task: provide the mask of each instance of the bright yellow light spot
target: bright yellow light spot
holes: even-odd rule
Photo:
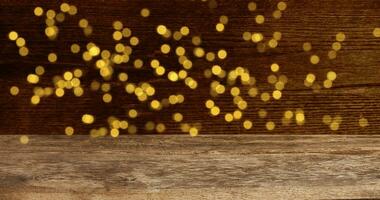
[[[95,119],[93,115],[89,114],[84,114],[82,117],[82,122],[86,124],[92,124],[93,123]]]
[[[15,41],[18,37],[18,33],[14,31],[10,31],[12,32],[9,32],[8,37],[10,40]]]
[[[28,144],[29,142],[29,137],[25,135],[22,135],[19,139],[20,143],[23,144]]]
[[[233,117],[236,121],[237,120],[241,119],[242,115],[242,112],[239,110],[235,110],[233,113]]]
[[[323,82],[323,86],[326,88],[331,88],[332,86],[332,81],[330,80],[326,80]]]
[[[279,100],[282,96],[282,92],[278,90],[274,90],[276,91],[273,91],[272,95],[274,99]]]
[[[44,67],[42,66],[37,66],[35,69],[35,73],[38,75],[43,75],[45,71]]]
[[[307,73],[306,80],[307,82],[312,83],[316,80],[316,76],[314,74],[310,73],[308,75]]]
[[[223,32],[225,27],[224,24],[220,23],[217,23],[215,27],[218,32]]]
[[[184,47],[180,46],[178,47],[177,47],[175,51],[176,51],[176,55],[181,56],[183,56],[184,55],[186,51]]]
[[[75,87],[73,93],[74,91],[74,95],[78,97],[82,96],[84,92],[84,90],[80,87]]]
[[[218,65],[214,65],[211,70],[214,75],[218,75],[222,72],[222,68]]]
[[[70,126],[67,126],[65,129],[65,134],[69,136],[73,135],[74,133],[74,128]]]
[[[310,62],[313,64],[318,64],[320,60],[319,56],[315,55],[312,55],[310,58]]]
[[[28,48],[24,46],[25,47],[21,47],[19,50],[19,54],[22,56],[27,56],[29,52],[29,49]]]
[[[49,9],[46,13],[47,18],[52,19],[56,16],[56,12],[55,11],[50,9],[50,11]]]
[[[123,23],[120,21],[114,21],[112,25],[115,30],[119,30],[123,29]]]
[[[145,8],[141,9],[140,13],[142,17],[149,17],[150,13],[150,10],[148,8]]]
[[[269,47],[271,48],[275,48],[279,45],[278,44],[277,40],[273,39],[271,39],[268,43]]]
[[[74,77],[73,76],[72,72],[66,71],[68,72],[65,72],[63,76],[65,80],[70,80]]]
[[[68,12],[70,15],[76,15],[77,13],[77,7],[73,5],[70,5],[70,8]]]
[[[190,29],[186,26],[184,26],[180,28],[180,33],[184,36],[185,36],[189,35],[190,31]]]
[[[36,95],[32,96],[31,100],[30,100],[32,104],[34,104],[35,105],[40,103],[40,97]]]
[[[114,137],[115,138],[119,136],[119,130],[114,128],[112,129],[111,129],[110,133],[111,137]]]
[[[296,120],[296,121],[300,123],[300,122],[304,122],[305,120],[305,118],[304,113],[300,112],[297,112],[295,116]]]
[[[373,32],[373,35],[376,37],[380,37],[380,28],[375,28]]]
[[[108,93],[105,93],[102,98],[105,103],[110,103],[112,100],[112,95]]]
[[[335,51],[339,51],[341,48],[341,43],[339,42],[334,42],[332,45],[332,49]]]
[[[27,77],[27,82],[32,83],[30,84],[35,84],[39,82],[39,76],[38,76],[34,74],[29,74]]]
[[[165,131],[166,129],[165,125],[162,123],[158,123],[156,127],[156,131],[159,133],[161,133]]]
[[[19,93],[19,88],[16,86],[12,86],[10,89],[10,94],[14,96],[18,95]]]
[[[130,38],[130,44],[133,46],[137,46],[139,42],[139,39],[136,37],[134,36]]]
[[[263,40],[264,36],[263,37],[262,33],[254,33],[253,35],[252,33],[251,40],[256,43],[257,43]]]
[[[336,34],[336,40],[339,42],[343,42],[346,38],[345,34],[342,32],[338,32],[340,33]]]
[[[92,46],[89,50],[90,55],[92,56],[96,56],[100,54],[100,50],[99,47],[95,46]]]
[[[275,123],[271,121],[270,121],[266,123],[266,129],[270,131],[273,130],[274,130],[275,126]]]
[[[128,116],[131,118],[135,118],[139,115],[138,114],[137,110],[133,109],[131,109],[130,111],[129,109]]]
[[[176,72],[172,71],[171,70],[168,74],[168,78],[169,80],[174,82],[177,81],[178,81],[178,74]]]
[[[19,47],[21,47],[25,46],[26,42],[24,38],[20,37],[16,39],[16,45]]]
[[[150,104],[151,108],[156,110],[160,109],[161,105],[161,103],[157,100],[153,100],[153,102],[152,100]]]
[[[158,25],[156,29],[157,33],[161,35],[167,34],[165,33],[168,31],[166,27],[167,26],[162,25]]]
[[[263,24],[265,20],[264,16],[262,15],[257,15],[255,18],[256,23],[259,24]]]
[[[45,35],[49,37],[50,38],[54,38],[56,36],[58,28],[57,30],[57,27],[53,26],[48,26],[50,27],[46,27],[45,30]]]
[[[230,113],[225,114],[225,118],[224,116],[226,122],[232,122],[233,120],[233,115]]]
[[[215,87],[215,91],[219,94],[223,94],[225,91],[225,86],[220,84]]]
[[[140,59],[136,59],[134,62],[134,67],[137,69],[139,69],[143,67],[143,61]]]
[[[220,110],[219,107],[215,106],[211,108],[210,112],[212,116],[216,116],[220,114]]]
[[[68,12],[70,9],[70,5],[66,3],[62,3],[60,6],[60,10],[63,12]]]
[[[261,94],[261,100],[264,102],[266,102],[270,100],[270,96],[269,93],[265,92]]]
[[[198,47],[193,50],[195,51],[193,51],[195,56],[201,58],[199,57],[203,57],[205,53],[203,48],[199,47]]]
[[[181,122],[183,119],[183,115],[180,113],[174,113],[173,116],[172,115],[174,121],[177,122]]]
[[[245,120],[243,123],[243,127],[248,130],[252,128],[253,124],[250,120]]]
[[[155,69],[155,73],[159,76],[162,76],[165,72],[166,71],[164,67],[160,66],[159,67]]]
[[[273,63],[271,66],[271,71],[274,72],[278,72],[280,68],[278,64],[277,63]]]
[[[234,96],[238,96],[240,93],[240,89],[237,87],[232,87],[230,91],[231,95]]]
[[[79,27],[84,28],[88,27],[89,23],[88,24],[88,20],[84,19],[81,19],[78,24],[79,24]]]
[[[213,100],[209,99],[210,100],[207,100],[205,104],[206,108],[209,108],[210,109],[215,106],[215,104]]]
[[[65,92],[63,88],[57,88],[55,91],[55,93],[57,97],[61,97],[64,96]]]
[[[48,61],[52,63],[56,62],[57,60],[57,54],[53,53],[49,53],[48,56]]]
[[[35,7],[34,11],[34,15],[37,16],[42,16],[43,14],[43,9],[40,7]]]
[[[112,36],[115,41],[117,41],[121,40],[123,36],[121,31],[114,31],[113,35]]]
[[[291,119],[293,116],[294,115],[292,111],[288,110],[286,112],[285,110],[284,117],[287,119]]]
[[[333,81],[337,78],[337,74],[333,71],[329,71],[326,76],[327,76],[327,79]]]
[[[193,127],[189,129],[189,132],[190,136],[194,137],[198,135],[198,129],[195,127]]]
[[[227,57],[227,53],[226,50],[222,49],[220,50],[219,50],[217,54],[219,59],[225,59]]]
[[[160,49],[161,49],[161,52],[165,54],[168,54],[169,53],[171,48],[170,47],[168,44],[163,44]]]

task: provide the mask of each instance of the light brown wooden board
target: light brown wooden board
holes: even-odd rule
[[[380,198],[380,136],[317,135],[313,136],[271,135],[200,136],[195,138],[174,135],[170,136],[124,136],[117,139],[106,138],[102,139],[90,139],[86,136],[75,136],[71,138],[60,136],[31,136],[29,145],[20,145],[17,136],[0,136],[0,199],[14,200],[37,199],[76,199],[80,200],[111,199],[228,199],[339,199]]]
[[[269,133],[265,128],[266,121],[273,120],[277,125],[273,133],[322,134],[331,132],[328,126],[322,123],[322,116],[326,114],[341,115],[343,120],[338,133],[349,134],[379,134],[380,108],[379,93],[380,39],[371,35],[374,28],[380,26],[380,1],[373,0],[287,0],[288,7],[280,20],[273,20],[271,16],[278,1],[257,0],[258,12],[250,13],[247,8],[248,0],[218,0],[218,8],[210,9],[202,0],[162,0],[129,0],[96,0],[92,1],[74,0],[67,2],[78,6],[78,15],[72,17],[68,16],[64,23],[60,25],[60,33],[57,41],[49,41],[44,34],[44,19],[33,16],[34,6],[41,6],[45,9],[59,9],[59,1],[29,0],[1,0],[0,5],[0,107],[0,124],[1,134],[63,134],[64,127],[71,125],[81,134],[88,134],[89,126],[84,126],[80,121],[82,113],[93,113],[97,118],[95,128],[105,125],[107,116],[112,115],[125,118],[126,109],[135,108],[140,111],[140,117],[130,122],[138,125],[139,133],[150,133],[143,130],[145,123],[149,120],[166,123],[168,134],[181,133],[177,124],[172,123],[171,114],[175,112],[182,112],[186,121],[190,123],[202,122],[203,126],[202,134],[244,133],[253,134]],[[199,81],[199,90],[184,89],[184,83],[173,84],[167,80],[154,77],[149,66],[140,71],[133,69],[132,64],[118,66],[117,70],[127,70],[132,81],[143,80],[149,81],[158,88],[157,93],[160,98],[179,92],[185,95],[185,103],[160,112],[151,112],[145,104],[140,104],[134,97],[126,96],[122,85],[115,83],[113,91],[114,99],[112,105],[102,103],[100,93],[86,92],[82,98],[75,98],[70,92],[63,98],[44,98],[39,106],[31,106],[32,86],[26,83],[26,75],[32,72],[37,65],[45,65],[48,74],[41,79],[41,86],[50,86],[52,76],[79,67],[86,71],[86,76],[82,83],[87,89],[91,80],[99,77],[91,68],[92,64],[86,64],[79,55],[71,54],[69,48],[70,43],[78,42],[83,46],[88,42],[95,42],[102,48],[113,49],[112,24],[116,20],[120,20],[141,39],[141,46],[135,50],[132,59],[141,58],[147,63],[154,58],[160,58],[165,65],[178,69],[176,56],[163,56],[158,53],[160,45],[166,42],[175,45],[183,45],[191,51],[191,39],[187,38],[178,43],[164,40],[154,32],[157,25],[164,24],[173,30],[177,30],[185,24],[192,30],[192,36],[199,35],[203,37],[203,48],[214,51],[224,47],[229,53],[228,60],[217,62],[227,70],[240,66],[249,68],[257,79],[260,91],[271,91],[271,87],[266,82],[266,78],[270,73],[269,67],[274,61],[281,65],[281,73],[289,76],[289,84],[285,87],[282,100],[264,104],[259,98],[247,98],[249,106],[243,117],[254,121],[254,128],[246,132],[242,127],[241,122],[225,123],[222,116],[215,118],[210,117],[207,109],[202,105],[209,96],[209,80],[203,77],[203,70],[212,66],[212,63],[196,60],[190,75]],[[263,54],[257,53],[255,44],[243,40],[241,34],[246,31],[261,32],[268,38],[275,31],[281,31],[284,35],[278,47]],[[315,73],[320,84],[329,70],[337,71],[338,77],[332,89],[314,93],[303,85],[306,73]],[[284,110],[300,108],[305,109],[306,121],[305,126],[280,126]],[[10,30],[18,31],[26,40],[31,52],[27,58],[19,58],[17,46],[6,37]],[[327,54],[338,32],[344,32],[348,38],[342,44],[342,49],[335,60],[327,60]],[[229,94],[215,99],[222,109],[222,113],[234,111],[235,107]],[[78,20],[86,17],[94,28],[94,33],[90,38],[86,38],[78,26]],[[221,15],[227,15],[230,20],[224,33],[217,33],[214,28]],[[309,56],[314,53],[321,56],[321,63],[315,67],[309,63]],[[358,127],[358,119],[362,114],[369,120],[370,126],[365,129]],[[256,14],[264,14],[268,19],[264,25],[257,25],[254,21]],[[20,96],[16,97],[9,96],[9,89],[14,84],[21,88]],[[58,63],[48,64],[47,55],[51,52],[58,52]],[[270,115],[265,119],[260,119],[256,112],[261,108],[267,109]],[[151,16],[143,19],[139,13],[143,7],[151,9]],[[313,43],[313,52],[304,52],[301,45],[305,42]]]

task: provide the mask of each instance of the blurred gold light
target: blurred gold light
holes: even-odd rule
[[[82,122],[86,124],[92,124],[93,123],[95,119],[93,115],[89,114],[85,114],[83,115],[82,116]]]
[[[19,88],[16,86],[12,86],[10,89],[10,94],[14,96],[18,95],[19,93]]]

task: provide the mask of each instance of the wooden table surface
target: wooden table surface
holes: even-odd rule
[[[140,199],[239,199],[243,200],[258,199],[380,199],[380,183],[379,179],[380,165],[380,136],[302,135],[239,135],[231,136],[221,135],[201,136],[193,138],[183,135],[177,136],[123,136],[117,139],[106,138],[100,139],[90,139],[86,136],[77,136],[70,138],[63,136],[34,136],[28,145],[22,145],[17,142],[17,136],[0,136],[0,199]]]
[[[373,30],[380,26],[380,0],[286,0],[287,8],[277,21],[271,17],[279,0],[257,0],[257,11],[248,12],[246,0],[174,0],[118,0],[68,1],[78,7],[78,14],[67,17],[59,26],[59,37],[51,42],[45,35],[45,17],[34,16],[33,11],[36,6],[58,11],[61,1],[25,0],[0,0],[0,199],[92,199],[330,199],[380,199],[380,140],[379,136],[380,116],[380,38],[374,37]],[[83,62],[81,54],[72,54],[69,47],[73,43],[79,43],[83,50],[88,42],[94,42],[102,49],[114,49],[112,22],[119,20],[140,39],[139,45],[133,49],[131,60],[140,59],[145,63],[141,70],[134,69],[133,62],[115,66],[115,70],[127,72],[131,82],[148,82],[156,88],[156,98],[161,99],[173,94],[184,94],[185,102],[160,111],[152,111],[132,95],[126,95],[123,84],[115,79],[108,81],[112,87],[113,100],[108,105],[102,101],[102,93],[89,91],[91,81],[101,79],[92,62]],[[248,104],[248,108],[244,110],[243,119],[253,120],[253,129],[244,130],[241,119],[226,124],[223,115],[236,109],[229,91],[217,97],[210,97],[210,84],[213,79],[204,78],[203,71],[217,64],[228,70],[241,66],[249,70],[260,92],[273,92],[273,86],[267,83],[267,76],[273,74],[270,69],[272,62],[280,65],[279,75],[287,75],[288,81],[280,99],[263,102],[259,95],[253,98],[248,96],[246,86],[239,85]],[[162,55],[159,47],[166,42],[174,47],[182,44],[190,53],[194,47],[191,41],[192,36],[201,36],[203,49],[215,52],[224,48],[228,53],[227,59],[210,62],[192,57],[193,68],[187,73],[199,82],[196,90],[189,89],[182,81],[174,83],[163,77],[155,77],[149,64],[152,59],[158,59],[170,70],[177,70],[181,68],[175,55]],[[52,77],[77,68],[83,69],[84,75],[81,84],[85,91],[83,96],[75,97],[70,90],[61,99],[54,96],[42,99],[39,105],[31,105],[30,101],[35,85],[27,84],[26,77],[39,65],[44,66],[46,71],[37,86],[52,87]],[[107,118],[112,115],[125,120],[128,109],[135,109],[140,113],[136,119],[127,119],[130,125],[137,125],[137,135],[128,135],[127,131],[121,131],[119,138],[108,137],[93,139],[88,136],[90,129],[107,126]],[[259,32],[269,39],[274,31],[283,33],[278,47],[259,54],[256,44],[242,40],[243,32]],[[328,71],[336,71],[337,77],[332,88],[314,91],[304,85],[306,74],[313,73],[317,78],[317,83],[322,85]],[[163,24],[173,31],[185,26],[190,27],[190,35],[178,42],[164,39],[156,33],[156,26]],[[199,136],[194,138],[183,134],[179,124],[170,119],[175,111],[183,114],[185,123],[201,125]],[[281,124],[285,110],[303,109],[306,122],[301,126],[294,123],[287,126]],[[10,31],[16,31],[25,39],[30,54],[24,58],[18,55],[19,48],[7,38]],[[339,32],[343,32],[346,37],[336,59],[329,59],[327,55]],[[342,119],[338,130],[334,131],[321,121],[324,115],[338,116]],[[204,104],[207,99],[213,99],[222,110],[221,115],[212,118]],[[165,124],[167,130],[160,134],[143,130],[148,121]],[[77,22],[85,17],[93,28],[93,35],[85,37]],[[215,26],[222,14],[228,16],[229,21],[222,33],[216,31]],[[97,118],[93,125],[83,125],[81,118],[84,113],[91,113]],[[64,129],[68,126],[74,127],[76,133],[71,137],[64,136]],[[58,54],[58,62],[50,63],[46,56],[53,51]],[[255,24],[255,18],[259,13],[267,17],[263,25]],[[314,53],[322,59],[317,65],[310,64],[310,57]],[[29,143],[23,146],[19,141],[20,135],[29,135]],[[20,93],[13,97],[9,91],[11,86],[19,86]],[[150,16],[146,18],[139,16],[142,8],[150,9]],[[269,120],[277,124],[274,130],[268,131],[265,125]],[[306,53],[302,47],[305,42],[312,43],[312,50]],[[369,126],[359,126],[359,118],[367,118]],[[269,114],[263,118],[258,116],[259,109],[265,109]]]

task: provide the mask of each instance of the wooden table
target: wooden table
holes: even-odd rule
[[[116,139],[107,138],[94,140],[84,136],[69,138],[62,136],[33,136],[29,145],[18,144],[16,136],[2,136],[0,142],[0,199],[177,199],[336,199],[373,199],[380,198],[380,183],[379,179],[380,165],[380,136],[301,135],[297,136],[291,135],[212,135],[192,138],[183,136],[126,136]]]
[[[380,199],[380,159],[379,154],[380,94],[380,39],[373,36],[373,30],[380,25],[380,2],[376,0],[286,0],[287,7],[280,20],[273,20],[271,16],[278,1],[257,0],[257,12],[249,12],[246,7],[249,1],[217,0],[217,8],[209,8],[210,3],[199,0],[143,0],[102,0],[86,1],[74,0],[67,3],[78,6],[78,15],[67,17],[60,27],[59,38],[50,42],[44,34],[45,18],[33,16],[35,6],[58,10],[60,5],[55,1],[0,0],[0,199],[14,200],[37,199],[248,199]],[[159,112],[153,112],[134,98],[126,96],[122,84],[111,79],[113,100],[111,104],[103,104],[100,93],[86,91],[80,99],[69,93],[62,98],[51,97],[44,99],[36,107],[30,104],[34,86],[26,83],[26,77],[38,65],[44,65],[46,73],[38,84],[43,87],[51,86],[51,77],[79,67],[87,74],[81,83],[88,89],[92,80],[100,78],[92,69],[93,63],[85,63],[80,56],[70,53],[70,44],[77,43],[83,46],[92,41],[102,48],[114,48],[112,22],[120,19],[141,41],[130,59],[142,59],[147,66],[152,58],[160,58],[166,66],[176,67],[178,61],[159,53],[160,44],[167,43],[192,49],[191,36],[178,43],[164,40],[155,32],[157,25],[164,24],[174,31],[185,25],[190,27],[192,36],[202,36],[202,47],[215,52],[221,48],[228,50],[228,59],[217,62],[227,70],[242,66],[250,69],[261,91],[270,91],[274,88],[265,80],[271,74],[269,66],[275,62],[281,66],[280,73],[289,78],[280,101],[261,102],[260,97],[251,98],[244,94],[250,105],[243,116],[253,121],[253,128],[245,131],[240,120],[227,124],[222,117],[211,117],[203,102],[208,99],[210,79],[203,78],[203,70],[215,64],[202,60],[197,60],[189,74],[199,81],[197,90],[186,89],[183,83],[174,84],[164,78],[156,78],[149,67],[136,71],[131,63],[118,66],[117,70],[125,70],[132,81],[146,81],[155,85],[159,99],[178,92],[185,96],[185,103]],[[131,107],[139,111],[139,117],[128,121],[138,127],[138,135],[129,135],[123,131],[117,139],[109,137],[94,139],[87,136],[90,129],[105,126],[107,117],[113,115],[122,118]],[[275,31],[280,31],[283,36],[277,48],[259,54],[255,44],[241,39],[244,31],[263,33],[267,38]],[[303,85],[307,73],[316,74],[318,83],[322,84],[327,72],[333,70],[338,76],[332,88],[315,92]],[[200,136],[193,138],[181,132],[179,125],[171,121],[173,112],[182,112],[187,123],[202,123]],[[303,109],[306,120],[304,125],[281,126],[284,110]],[[13,29],[26,39],[30,54],[24,58],[18,56],[18,47],[6,37]],[[336,59],[328,59],[327,54],[339,31],[347,36]],[[343,121],[335,132],[321,121],[324,115],[341,116]],[[167,130],[161,134],[144,131],[146,121],[164,122]],[[235,108],[230,95],[223,95],[214,99],[224,111],[232,112]],[[94,28],[94,33],[86,38],[77,23],[82,18],[86,18]],[[221,15],[229,16],[229,21],[223,33],[218,33],[214,28]],[[85,112],[96,115],[96,126],[84,125],[80,119]],[[46,56],[52,52],[58,53],[58,62],[49,64]],[[71,137],[63,136],[65,126],[74,126],[75,134]],[[268,19],[262,26],[255,23],[256,14],[263,14]],[[322,57],[319,65],[312,65],[309,60],[314,53]],[[14,85],[20,87],[20,95],[14,96],[9,95],[9,88]],[[19,143],[19,135],[29,135],[30,141],[26,146]],[[149,8],[151,13],[148,18],[142,18],[139,11],[143,8]],[[266,121],[276,122],[276,128],[271,132],[265,128]],[[304,53],[303,46],[304,42],[312,42],[312,51]],[[358,122],[361,117],[367,118],[370,126],[360,127]],[[262,108],[268,112],[268,117],[260,118],[257,113]]]

